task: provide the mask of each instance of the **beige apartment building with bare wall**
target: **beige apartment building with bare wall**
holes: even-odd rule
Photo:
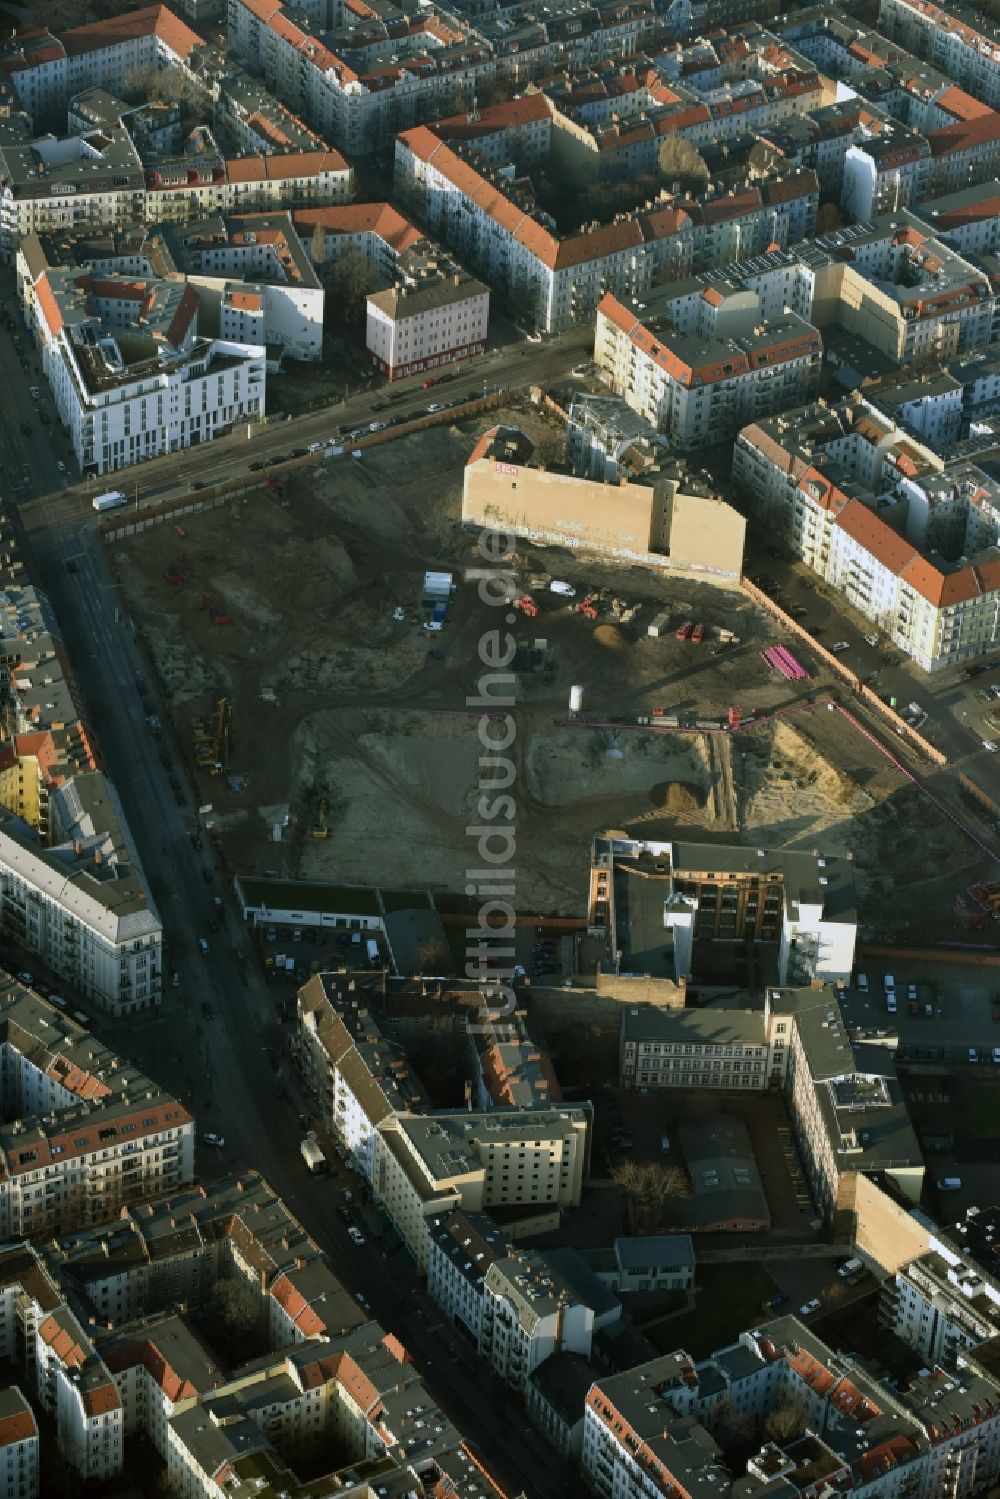
[[[719,496],[685,492],[682,477],[651,471],[639,483],[622,478],[617,485],[587,479],[533,462],[533,448],[523,433],[496,427],[485,434],[471,454],[465,469],[462,517],[464,525],[499,527],[536,541],[601,551],[617,557],[658,567],[710,573],[720,580],[738,582],[742,569],[746,520]]]

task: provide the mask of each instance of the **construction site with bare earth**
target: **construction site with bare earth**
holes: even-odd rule
[[[513,559],[523,607],[502,612],[482,601],[468,571],[481,563],[476,534],[461,526],[463,468],[485,423],[480,419],[367,448],[362,458],[318,462],[209,508],[107,544],[179,746],[189,765],[202,815],[230,871],[348,884],[387,884],[460,894],[474,853],[480,781],[477,695],[483,632],[509,629],[516,642],[514,727],[517,905],[524,913],[583,916],[591,839],[606,827],[651,839],[684,835],[854,854],[864,936],[871,940],[948,941],[967,929],[961,897],[987,863],[969,839],[828,696],[844,696],[817,655],[793,642],[799,673],[781,667],[781,633],[736,587],[526,542]],[[444,605],[426,596],[427,571],[449,572],[454,582]],[[527,429],[545,419],[519,410],[499,416]],[[942,773],[918,767],[929,790]]]

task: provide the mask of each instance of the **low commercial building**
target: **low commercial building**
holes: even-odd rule
[[[429,245],[415,246],[397,260],[397,282],[392,288],[367,295],[366,346],[376,367],[391,380],[433,370],[485,351],[489,317],[489,289],[449,258],[437,255]]]
[[[588,1254],[588,1262],[596,1275],[618,1293],[673,1290],[691,1291],[695,1283],[695,1253],[690,1233],[676,1233],[661,1235],[620,1236],[615,1239],[611,1250],[597,1250]]]
[[[692,1197],[681,1200],[675,1205],[684,1226],[695,1232],[753,1232],[769,1230],[771,1215],[747,1130],[742,1120],[734,1116],[710,1115],[680,1122],[676,1127],[678,1143],[691,1183]]]
[[[717,494],[697,492],[700,486],[680,468],[643,467],[639,460],[634,478],[619,477],[617,484],[579,477],[533,460],[534,446],[525,434],[516,429],[494,428],[485,433],[471,453],[464,472],[462,516],[464,525],[499,528],[544,544],[579,547],[658,568],[699,572],[724,582],[737,581],[742,574],[745,519]]]

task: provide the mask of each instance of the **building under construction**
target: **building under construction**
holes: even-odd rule
[[[857,902],[852,858],[802,851],[682,842],[652,843],[604,834],[594,839],[588,906],[588,932],[602,951],[602,971],[662,979],[672,984],[691,979],[700,958],[708,965],[726,949],[750,948],[765,981],[784,984],[849,978],[853,965],[857,925]]]

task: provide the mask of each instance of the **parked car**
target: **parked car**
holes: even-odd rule
[[[224,1136],[209,1131],[202,1134],[202,1140],[204,1144],[220,1149],[224,1147],[225,1143]]]
[[[362,1247],[366,1244],[366,1237],[355,1224],[350,1224],[347,1230],[348,1234],[355,1246]]]
[[[821,1308],[821,1300],[817,1298],[812,1298],[800,1307],[800,1315],[804,1317],[809,1316]]]
[[[880,642],[879,636],[875,633],[865,634],[864,638],[867,644],[873,648],[877,648]]]
[[[198,939],[199,948],[203,954],[207,954],[209,951],[209,944],[205,936]]]
[[[432,414],[440,411],[444,409],[443,405],[441,403],[431,402],[426,408],[427,414]]]
[[[61,474],[65,475],[67,472],[67,465],[60,459],[56,459],[56,465],[57,471]]]
[[[834,653],[842,653],[848,651],[850,647],[849,643],[845,641],[839,641],[832,644],[829,649]]]
[[[34,987],[35,981],[34,977],[29,971],[20,971],[17,975],[18,980],[23,984],[30,987]]]

